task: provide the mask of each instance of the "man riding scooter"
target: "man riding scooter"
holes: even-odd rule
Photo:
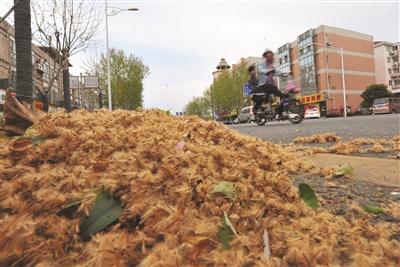
[[[283,75],[277,72],[275,68],[274,59],[274,52],[270,49],[266,49],[263,54],[264,62],[258,66],[257,71],[255,66],[250,66],[248,70],[250,77],[249,83],[252,88],[252,99],[254,103],[254,113],[256,113],[259,108],[264,100],[264,97],[272,94],[281,98],[285,95],[278,89],[277,84],[277,76]],[[278,117],[282,117],[282,109],[281,104],[277,109]]]

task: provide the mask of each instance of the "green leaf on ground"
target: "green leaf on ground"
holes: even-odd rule
[[[93,206],[89,215],[83,219],[80,225],[80,235],[83,240],[87,240],[94,234],[103,230],[118,219],[122,211],[121,205],[119,201],[113,198],[107,193],[102,191],[97,195],[96,200]]]
[[[228,217],[226,213],[224,211],[224,214],[221,219],[220,227],[219,228],[218,235],[219,239],[223,245],[225,249],[229,249],[230,246],[229,245],[230,241],[234,238],[235,235],[237,235],[236,231]]]
[[[334,175],[337,176],[341,176],[352,177],[353,175],[353,169],[349,164],[345,163],[345,164],[340,165],[336,171],[335,171]]]
[[[315,209],[319,207],[318,200],[314,192],[311,187],[308,184],[304,183],[300,183],[298,187],[300,196],[307,205],[312,208]]]
[[[220,193],[224,195],[228,198],[232,200],[236,199],[235,198],[235,192],[234,185],[232,182],[222,181],[215,185],[211,193],[213,194],[218,193]]]
[[[384,213],[384,209],[383,208],[371,205],[364,205],[363,208],[366,212],[376,214]]]
[[[36,128],[36,125],[33,125],[31,126],[27,129],[26,130],[24,134],[24,137],[30,138],[35,136],[39,135],[39,133]]]
[[[37,136],[33,136],[29,138],[32,140],[32,144],[37,145],[45,141],[47,139],[44,137],[39,135]]]

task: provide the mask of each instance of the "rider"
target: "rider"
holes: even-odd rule
[[[255,103],[255,112],[260,105],[260,97],[257,97],[257,94],[262,93],[266,94],[268,96],[272,94],[281,98],[285,95],[278,89],[277,84],[277,75],[282,75],[275,70],[274,57],[274,52],[270,49],[265,49],[263,55],[264,62],[258,66],[258,82],[257,86],[254,86],[252,92],[253,96],[253,100]],[[253,75],[250,71],[251,65],[249,68],[250,79],[249,84],[255,81]],[[277,110],[279,117],[282,113],[282,109],[280,106]],[[255,71],[255,66],[253,71]]]
[[[248,67],[248,73],[250,77],[248,84],[250,86],[251,90],[252,100],[254,104],[254,113],[256,113],[256,112],[261,105],[263,101],[264,98],[263,98],[266,93],[262,88],[258,86],[259,84],[259,80],[257,77],[257,70],[254,64],[253,64]]]

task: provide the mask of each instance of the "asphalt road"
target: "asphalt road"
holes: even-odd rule
[[[231,128],[240,132],[240,133],[253,136],[276,143],[290,143],[294,138],[302,136],[308,136],[319,133],[334,132],[341,136],[344,140],[361,137],[372,138],[392,138],[400,133],[400,114],[388,114],[386,115],[354,116],[355,117],[341,118],[333,118],[311,119],[305,120],[301,123],[296,125],[289,122],[290,121],[276,122],[272,122],[268,123],[263,126],[259,126],[255,123],[234,125],[230,126]]]

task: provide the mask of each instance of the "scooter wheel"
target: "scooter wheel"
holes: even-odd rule
[[[263,118],[258,118],[256,121],[256,122],[259,126],[263,126],[267,121],[266,117],[261,117]]]

